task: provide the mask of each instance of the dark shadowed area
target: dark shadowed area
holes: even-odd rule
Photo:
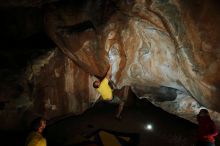
[[[220,128],[220,78],[219,74],[220,66],[220,0],[105,0],[0,0],[0,131],[0,146],[20,146],[25,145],[25,141],[29,132],[29,124],[38,117],[43,117],[48,120],[46,129],[43,134],[47,140],[48,146],[85,146],[85,144],[106,146],[104,138],[107,142],[107,146],[195,146],[197,127],[197,121],[196,116],[202,108],[206,108],[218,128]],[[113,94],[126,100],[126,105],[121,120],[115,118],[117,105],[107,103],[100,100],[98,92],[93,87],[93,82],[98,79],[102,79],[108,72],[110,64],[112,66],[111,75],[111,83],[114,90]],[[220,146],[220,136],[216,136],[216,146]]]
[[[93,108],[87,110],[84,114],[77,116],[73,116],[69,115],[48,121],[48,125],[44,134],[48,141],[48,146],[76,146],[79,144],[89,140],[85,136],[89,135],[95,131],[101,129],[125,133],[134,133],[138,135],[137,142],[138,140],[138,146],[158,146],[162,145],[171,146],[193,146],[196,139],[196,133],[197,125],[183,119],[170,114],[154,106],[146,100],[133,99],[133,104],[126,106],[122,115],[124,117],[120,120],[114,118],[116,110],[116,106],[106,103],[100,102],[96,104]],[[24,142],[25,136],[28,132],[14,133],[6,134],[1,132],[1,136],[5,145],[10,146],[18,144],[22,145]],[[152,130],[148,130],[147,127],[148,123],[152,125]],[[217,138],[216,145],[217,146],[219,145],[219,138]]]

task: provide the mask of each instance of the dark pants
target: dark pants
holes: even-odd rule
[[[121,102],[121,99],[117,96],[113,95],[113,96],[112,100],[108,101],[110,103],[117,104]]]
[[[197,146],[215,146],[215,144],[211,142],[199,141],[198,141],[196,145]]]

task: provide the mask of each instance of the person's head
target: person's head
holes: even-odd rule
[[[97,80],[93,82],[93,87],[95,88],[99,88],[100,84],[100,81]]]
[[[33,130],[37,132],[42,133],[46,126],[46,120],[44,119],[45,118],[40,117],[36,118],[32,123],[32,126]]]
[[[209,116],[209,113],[207,109],[201,109],[198,115],[198,116],[202,117],[207,116]]]

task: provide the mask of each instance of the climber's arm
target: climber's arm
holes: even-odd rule
[[[111,79],[112,69],[112,65],[111,63],[107,73],[105,77],[106,78],[109,80]]]

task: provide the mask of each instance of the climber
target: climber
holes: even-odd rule
[[[32,124],[32,129],[33,131],[28,135],[25,146],[45,146],[47,145],[46,140],[42,135],[44,128],[45,130],[46,124],[46,120],[44,118],[40,117],[39,117],[33,121]]]
[[[107,101],[111,103],[115,103],[119,104],[117,112],[115,117],[117,118],[115,119],[121,119],[121,114],[123,110],[124,104],[127,97],[129,87],[126,87],[124,91],[123,99],[121,99],[115,95],[113,95],[113,93],[112,89],[109,84],[110,78],[111,80],[112,65],[111,63],[108,71],[106,75],[103,80],[97,80],[93,82],[93,87],[97,89],[96,90],[100,93],[101,97],[102,100]]]
[[[211,120],[208,110],[205,109],[201,109],[198,115],[197,114],[198,127],[199,125],[198,130],[198,135],[197,146],[215,146],[215,136],[219,135],[218,134],[218,133],[215,123]]]

